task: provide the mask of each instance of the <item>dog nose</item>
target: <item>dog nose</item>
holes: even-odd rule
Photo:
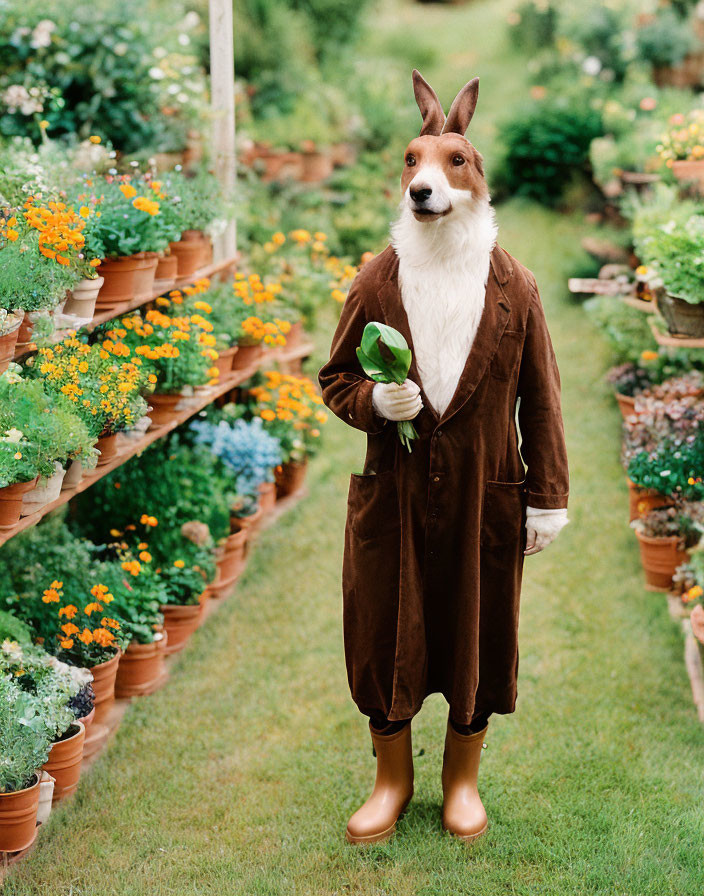
[[[413,201],[417,203],[423,203],[427,201],[432,194],[432,188],[424,186],[423,187],[413,188],[410,189],[410,195]]]

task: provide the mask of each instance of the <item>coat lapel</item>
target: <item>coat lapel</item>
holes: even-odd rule
[[[413,343],[408,318],[402,302],[398,280],[399,257],[395,256],[390,276],[381,287],[378,293],[386,323],[402,333],[413,353],[408,377],[420,385],[424,408],[419,418],[426,410],[435,422],[445,422],[467,402],[480,382],[487,367],[496,352],[510,315],[510,303],[503,288],[513,272],[508,255],[497,245],[492,253],[484,306],[475,338],[453,397],[443,415],[439,418],[428,401],[423,389],[413,350]]]

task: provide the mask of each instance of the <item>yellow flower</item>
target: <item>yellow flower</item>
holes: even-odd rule
[[[185,563],[184,561],[179,559],[179,560],[174,561],[174,566],[179,569],[183,569],[185,567]]]
[[[120,190],[123,194],[126,199],[131,199],[136,196],[137,192],[136,188],[130,184],[120,184]]]
[[[89,141],[94,144],[100,144],[101,142],[101,137],[97,135],[92,135],[89,137]]]

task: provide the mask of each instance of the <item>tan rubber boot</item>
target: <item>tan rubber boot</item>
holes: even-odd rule
[[[360,845],[379,842],[387,839],[395,832],[396,822],[408,804],[413,794],[413,769],[411,727],[410,722],[403,729],[389,736],[378,735],[370,726],[371,736],[377,759],[376,781],[371,796],[350,818],[346,832],[347,842]]]
[[[466,842],[474,841],[486,832],[488,825],[487,815],[479,795],[477,785],[479,765],[484,740],[488,726],[483,731],[465,736],[456,732],[448,719],[442,775],[443,798],[443,811],[442,820],[443,828]]]

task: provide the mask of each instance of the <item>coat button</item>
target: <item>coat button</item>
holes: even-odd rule
[[[443,431],[442,430],[438,430],[436,433],[437,438],[438,437],[440,437],[443,435]]]
[[[436,476],[433,477],[433,481],[437,483],[438,482],[440,481],[440,477],[436,475]]]

